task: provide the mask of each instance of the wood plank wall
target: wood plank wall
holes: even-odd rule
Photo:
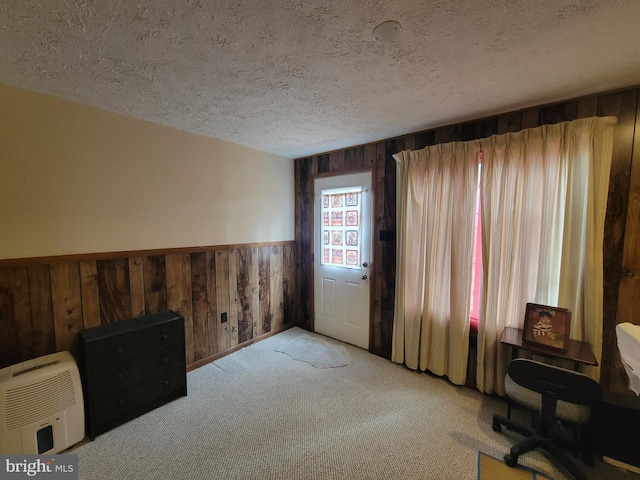
[[[626,377],[617,352],[615,333],[615,324],[626,321],[640,324],[640,317],[634,317],[640,294],[640,155],[633,150],[634,139],[640,139],[640,128],[637,123],[639,89],[631,88],[508,113],[502,115],[411,134],[370,144],[299,159],[295,163],[296,209],[296,223],[295,250],[299,284],[296,316],[300,327],[310,330],[314,329],[313,300],[313,259],[312,255],[313,181],[315,175],[348,173],[356,169],[369,168],[374,170],[375,188],[373,287],[370,352],[390,359],[395,281],[395,242],[380,242],[378,232],[382,230],[395,230],[395,162],[391,155],[405,149],[413,150],[440,143],[478,139],[497,134],[598,115],[617,117],[613,160],[606,217],[604,255],[604,321],[601,384],[610,391],[626,392]]]
[[[75,351],[79,332],[83,329],[169,309],[176,311],[185,318],[186,356],[188,369],[192,369],[260,338],[281,331],[294,324],[293,305],[295,282],[293,241],[273,243],[182,249],[10,260],[0,260],[0,368],[32,358],[64,350]],[[227,312],[227,322],[221,323],[222,312]]]

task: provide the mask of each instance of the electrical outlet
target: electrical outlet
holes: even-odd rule
[[[227,312],[223,312],[222,314],[221,312],[221,323],[223,323],[227,322]]]

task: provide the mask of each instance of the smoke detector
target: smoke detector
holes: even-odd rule
[[[375,27],[373,31],[373,36],[376,41],[383,43],[389,43],[396,39],[399,34],[401,30],[401,26],[398,22],[389,20],[382,23]]]

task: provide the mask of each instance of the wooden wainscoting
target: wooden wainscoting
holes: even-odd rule
[[[0,260],[0,368],[36,357],[64,350],[75,350],[79,331],[83,329],[169,309],[185,317],[186,368],[192,369],[263,337],[282,331],[295,323],[292,311],[294,280],[294,242],[272,243],[78,255],[9,260]],[[221,317],[226,312],[227,321],[222,324]]]

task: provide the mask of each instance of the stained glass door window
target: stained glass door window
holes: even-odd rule
[[[360,269],[361,247],[361,219],[362,197],[362,187],[349,187],[322,191],[322,211],[323,227],[322,264],[354,269]]]

